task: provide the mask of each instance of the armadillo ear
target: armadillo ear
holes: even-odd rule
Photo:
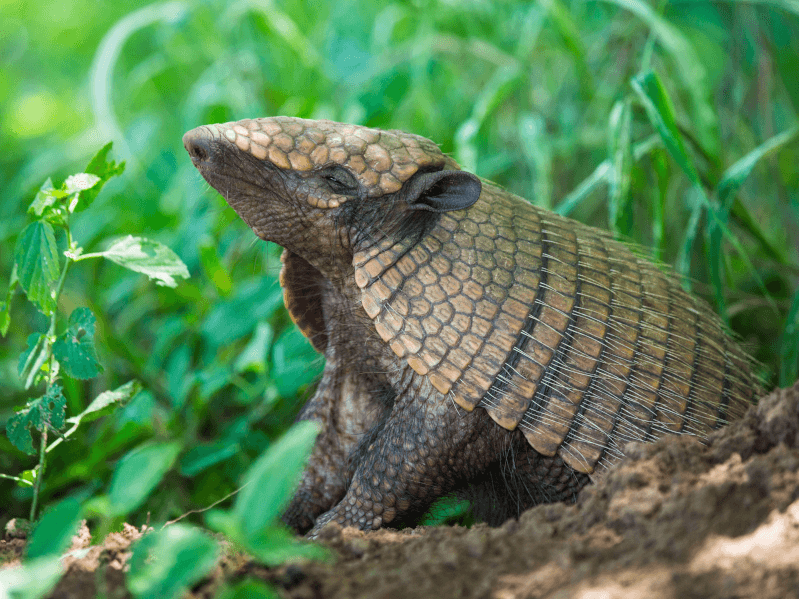
[[[410,208],[438,212],[446,212],[468,208],[478,200],[482,187],[479,178],[467,172],[454,170],[420,174],[411,179],[406,198]]]

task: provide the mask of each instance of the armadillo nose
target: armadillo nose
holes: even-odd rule
[[[183,145],[186,150],[195,164],[205,162],[208,160],[211,154],[211,143],[214,137],[210,130],[205,126],[200,126],[185,133],[183,137]]]

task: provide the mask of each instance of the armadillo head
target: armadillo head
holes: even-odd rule
[[[369,238],[369,223],[383,231],[387,219],[375,217],[382,212],[402,213],[398,220],[429,217],[432,213],[463,209],[477,201],[481,188],[479,179],[463,171],[432,142],[422,137],[398,131],[386,131],[332,122],[285,117],[269,117],[199,127],[186,133],[182,141],[195,166],[206,180],[220,193],[259,237],[278,243],[324,270],[316,258],[341,253],[341,259],[351,256],[358,239]],[[365,213],[371,218],[358,218]]]

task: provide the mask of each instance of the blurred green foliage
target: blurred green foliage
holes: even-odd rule
[[[649,247],[654,255],[689,276],[695,290],[715,304],[759,361],[768,383],[790,384],[797,376],[799,297],[799,145],[794,134],[799,106],[799,9],[789,0],[645,2],[638,0],[499,2],[472,0],[367,2],[274,0],[142,3],[73,1],[20,3],[0,0],[0,264],[1,279],[8,280],[17,236],[27,223],[25,209],[49,174],[58,185],[109,140],[127,167],[70,226],[88,253],[104,250],[99,241],[115,235],[142,235],[172,247],[193,275],[174,289],[152,286],[145,277],[96,260],[73,272],[59,300],[65,313],[86,305],[96,314],[98,352],[105,373],[90,381],[65,380],[68,416],[79,414],[98,393],[135,378],[147,389],[122,409],[81,429],[51,455],[43,505],[69,493],[114,495],[112,475],[123,458],[151,447],[177,448],[171,472],[127,521],[163,521],[215,502],[237,488],[243,473],[294,417],[324,364],[286,317],[277,278],[280,248],[259,242],[192,167],[180,143],[183,132],[200,124],[279,114],[404,129],[432,138],[464,166],[520,195]],[[15,371],[29,332],[46,330],[46,319],[18,295],[11,298],[15,319],[0,346],[0,427],[27,398]],[[0,480],[0,522],[26,513],[31,491]],[[0,434],[0,472],[20,473],[34,463]],[[668,107],[674,121],[657,124],[651,107]]]

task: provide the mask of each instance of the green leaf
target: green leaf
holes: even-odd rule
[[[304,385],[310,384],[320,375],[323,368],[323,362],[308,340],[296,327],[291,327],[281,334],[275,343],[273,349],[273,366],[270,372],[270,377],[275,383],[279,392],[282,397],[292,397]]]
[[[652,190],[652,198],[650,202],[652,209],[652,228],[653,250],[652,257],[657,261],[661,260],[666,234],[666,204],[668,192],[669,170],[666,154],[662,149],[651,153],[651,162],[656,180],[656,184]]]
[[[69,418],[67,422],[75,424],[82,422],[90,422],[108,414],[117,409],[125,406],[127,402],[137,395],[143,388],[141,382],[134,379],[111,391],[105,391],[101,393],[77,416]]]
[[[57,200],[64,196],[62,191],[54,189],[51,178],[48,177],[36,194],[33,201],[28,209],[28,213],[33,214],[38,217],[41,217],[47,208],[51,207]]]
[[[119,240],[100,255],[128,269],[142,273],[155,280],[157,284],[163,286],[176,287],[177,283],[175,277],[189,278],[189,273],[187,267],[177,255],[168,247],[158,242],[138,237],[128,236]],[[91,257],[96,255],[86,255],[80,258]]]
[[[711,203],[702,185],[697,172],[685,149],[674,119],[674,113],[671,102],[657,74],[650,70],[638,75],[632,79],[631,84],[641,100],[653,125],[660,135],[666,149],[693,184],[693,207],[692,212],[677,262],[677,271],[683,275],[683,286],[690,288],[690,257],[703,211],[708,210],[709,231],[716,227],[722,232],[724,237],[734,247],[763,292],[774,307],[774,302],[763,281],[743,247],[727,226],[727,214],[719,212],[718,207]],[[724,315],[724,305],[722,273],[720,261],[722,255],[719,238],[714,238],[714,244],[710,244],[709,269],[719,310]],[[724,190],[736,188],[734,181],[746,171],[747,161],[744,165],[733,171],[734,175],[725,180]]]
[[[471,512],[471,504],[468,500],[460,499],[454,496],[447,496],[435,501],[430,507],[420,522],[420,525],[429,526],[436,526],[455,521],[457,519],[467,517]]]
[[[677,163],[695,187],[701,187],[701,182],[693,163],[686,152],[681,136],[677,127],[672,103],[665,90],[658,75],[653,71],[649,70],[635,76],[631,81],[631,85],[641,101],[651,122],[660,136],[668,152]]]
[[[0,335],[4,337],[6,334],[10,325],[10,302],[5,301],[0,303]]]
[[[683,286],[690,289],[690,258],[702,215],[705,209],[710,207],[710,202],[702,186],[697,170],[687,153],[675,121],[673,106],[670,99],[657,74],[650,70],[639,74],[631,80],[631,84],[642,103],[652,124],[660,136],[668,153],[686,175],[693,186],[693,207],[692,212],[677,261],[677,270],[683,277]]]
[[[577,77],[582,95],[586,98],[591,97],[591,90],[595,89],[593,74],[586,58],[586,51],[583,34],[575,22],[572,10],[559,0],[543,0],[540,5],[546,9],[556,29],[562,37],[566,48],[574,58],[574,64],[577,70]]]
[[[18,366],[18,375],[24,380],[29,376],[32,370],[38,371],[38,367],[40,367],[43,362],[41,355],[49,353],[42,351],[45,346],[46,335],[39,333],[33,333],[28,336],[27,341],[28,346],[19,357]],[[37,368],[33,369],[35,364],[39,364]]]
[[[690,258],[692,254],[692,249],[699,230],[700,219],[703,213],[704,207],[702,203],[697,197],[695,187],[690,192],[694,195],[690,196],[693,205],[690,217],[686,227],[684,236],[676,262],[676,271],[682,275],[682,285],[688,290],[690,290],[690,278],[688,277],[690,270]]]
[[[198,445],[189,450],[181,460],[180,469],[181,474],[188,477],[192,477],[206,469],[241,452],[241,446],[239,442],[234,439],[224,439],[217,442]]]
[[[735,194],[759,161],[775,152],[799,137],[799,127],[794,127],[772,137],[737,161],[725,171],[716,188],[716,194],[723,206],[729,206]]]
[[[200,246],[200,258],[203,269],[206,276],[214,285],[217,291],[223,296],[228,296],[233,288],[233,281],[228,270],[225,267],[220,259],[219,247],[209,241]]]
[[[260,561],[270,566],[277,566],[293,558],[322,559],[328,555],[326,550],[320,545],[308,542],[298,537],[291,531],[281,525],[271,525],[258,530],[248,537],[245,549]]]
[[[12,270],[5,302],[0,302],[0,335],[4,337],[7,333],[10,323],[10,306],[14,292],[19,282],[17,275],[17,269],[16,264],[13,264]]]
[[[222,590],[216,599],[279,599],[280,595],[273,589],[258,579],[248,579],[231,587]]]
[[[206,511],[206,523],[208,527],[219,532],[267,565],[276,566],[290,559],[300,557],[311,559],[319,559],[327,557],[328,553],[324,548],[316,544],[307,542],[299,538],[291,531],[279,524],[269,524],[259,529],[248,532],[244,530],[247,523],[242,521],[241,517],[233,513],[220,510]]]
[[[28,559],[33,559],[48,556],[59,556],[70,546],[72,537],[76,534],[82,515],[82,509],[79,501],[73,497],[68,497],[46,511],[36,526],[26,549],[26,555]]]
[[[272,277],[264,276],[237,285],[232,296],[222,301],[216,302],[203,321],[201,329],[205,342],[212,347],[218,347],[249,334],[254,330],[258,322],[270,319],[275,311],[283,308],[283,290]]]
[[[66,193],[70,195],[82,192],[95,186],[101,179],[96,175],[88,173],[79,173],[68,176],[64,183],[63,188]]]
[[[769,257],[781,264],[787,265],[790,262],[786,255],[785,248],[774,246],[763,230],[759,221],[737,197],[733,202],[731,210],[736,222],[746,231],[756,239]]]
[[[686,37],[675,27],[655,12],[649,3],[639,0],[604,0],[631,12],[645,22],[677,65],[676,75],[682,79],[690,96],[692,107],[692,121],[702,144],[710,156],[716,157],[719,153],[718,119],[712,101],[705,64]]]
[[[90,187],[80,192],[80,200],[75,207],[74,211],[77,212],[83,210],[92,204],[102,189],[105,183],[113,177],[123,173],[125,168],[125,162],[118,163],[106,160],[108,154],[112,147],[112,142],[109,142],[94,156],[85,169],[85,174],[98,176],[98,180]]]
[[[237,497],[233,512],[247,538],[251,538],[267,526],[275,522],[293,492],[319,431],[319,425],[309,421],[299,421],[260,457],[246,473],[244,487]]]
[[[62,393],[62,389],[59,384],[55,383],[50,387],[45,395],[30,402],[21,410],[8,419],[6,426],[6,432],[9,439],[17,448],[31,455],[36,454],[32,444],[31,427],[43,431],[48,424],[57,430],[64,426],[66,400]]]
[[[264,373],[266,370],[266,364],[269,351],[271,347],[274,336],[274,330],[268,322],[260,322],[257,326],[254,335],[248,344],[236,359],[234,366],[234,371],[240,373],[247,371],[252,371],[258,373]]]
[[[799,376],[799,290],[798,288],[793,297],[784,328],[780,340],[780,357],[779,386],[785,388],[789,387],[796,381]]]
[[[50,315],[56,308],[52,286],[59,278],[60,265],[58,252],[52,225],[45,221],[37,221],[27,226],[18,238],[15,250],[15,263],[20,284],[25,291],[29,300],[39,305],[46,315]]]
[[[632,225],[630,186],[633,160],[631,140],[631,111],[629,101],[617,102],[613,108],[609,119],[608,154],[612,165],[608,174],[609,194],[609,224],[617,237],[629,235]]]
[[[74,310],[68,320],[69,328],[53,343],[53,354],[60,363],[68,375],[74,378],[84,380],[96,377],[102,370],[97,358],[94,343],[95,325],[96,319],[89,308],[83,307]]]
[[[196,528],[180,524],[172,524],[164,529],[146,535],[135,544],[130,562],[130,569],[126,576],[128,588],[137,599],[169,599],[182,597],[187,589],[204,576],[214,567],[219,556],[219,548],[217,542]]]
[[[109,493],[112,506],[115,515],[124,515],[132,511],[142,504],[152,491],[159,483],[174,463],[181,449],[179,442],[157,443],[136,448],[127,454],[118,464],[113,475]]]
[[[594,191],[602,186],[607,181],[612,166],[610,160],[605,160],[582,182],[571,192],[564,197],[554,208],[554,212],[563,216],[567,216]],[[633,148],[633,158],[636,162],[655,148],[660,146],[661,142],[659,135],[652,135],[644,140],[635,144]]]
[[[48,594],[55,586],[61,577],[63,572],[60,556],[49,556],[24,562],[21,566],[0,570],[0,589],[3,593],[0,597],[15,599],[40,599]]]
[[[456,156],[459,163],[463,165],[465,169],[473,172],[477,170],[477,135],[485,121],[518,86],[522,79],[522,72],[518,64],[512,63],[496,70],[491,78],[485,85],[475,100],[470,118],[462,123],[455,134]]]
[[[799,137],[799,127],[794,127],[786,131],[776,135],[769,139],[737,161],[724,172],[714,192],[719,204],[717,213],[722,222],[726,223],[731,210],[736,214],[745,213],[746,217],[739,219],[742,226],[759,241],[767,253],[784,265],[788,265],[789,261],[784,252],[772,246],[757,221],[749,216],[745,206],[736,206],[736,196],[738,191],[759,161],[771,155]],[[719,244],[723,233],[720,227],[715,226],[710,232],[709,236],[712,244]]]
[[[72,424],[71,428],[64,432],[61,438],[55,440],[51,445],[47,447],[46,451],[49,452],[62,443],[64,439],[72,435],[82,422],[90,422],[99,418],[117,409],[126,405],[128,401],[137,395],[142,389],[141,383],[137,380],[132,380],[112,391],[106,391],[101,393],[78,415],[67,419],[68,423]]]
[[[521,148],[530,166],[533,182],[529,199],[534,204],[548,209],[552,208],[552,159],[551,136],[547,133],[545,120],[541,115],[526,113],[519,117],[517,127],[519,139],[522,143]]]

